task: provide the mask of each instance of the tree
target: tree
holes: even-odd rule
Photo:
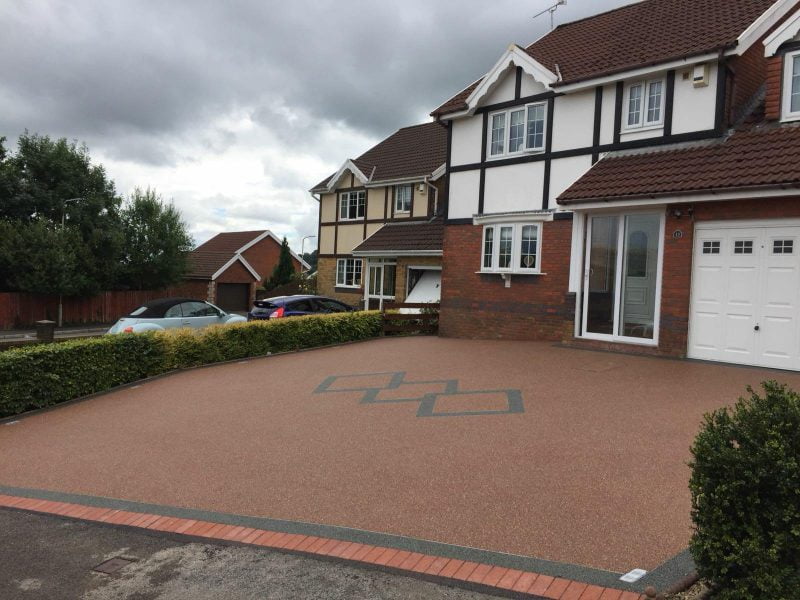
[[[137,187],[122,209],[121,219],[124,235],[124,250],[121,262],[121,274],[120,282],[125,286],[138,289],[159,289],[178,282],[186,272],[187,264],[187,253],[193,248],[193,241],[179,212],[172,203],[165,203],[155,190],[149,188],[143,191]]]
[[[86,251],[76,252],[75,259],[79,261],[78,269],[86,285],[79,286],[88,293],[111,288],[115,284],[123,240],[119,217],[120,198],[116,193],[114,183],[108,179],[103,166],[92,164],[87,147],[63,139],[53,140],[47,136],[25,133],[18,139],[18,147],[15,153],[7,153],[0,142],[0,220],[15,223],[22,229],[29,224],[39,223],[27,232],[34,237],[50,235],[63,221],[72,232],[69,237],[77,233]]]
[[[313,251],[304,253],[302,257],[305,262],[309,265],[309,270],[312,271],[317,268],[318,258],[318,250],[316,249]]]
[[[275,267],[267,285],[272,288],[290,283],[294,277],[295,271],[293,260],[287,239],[284,236],[281,246],[278,263]]]
[[[25,223],[0,222],[0,288],[33,293],[73,296],[91,293],[94,286],[88,275],[81,267],[88,260],[87,249],[77,231],[54,225],[44,220],[38,220]]]

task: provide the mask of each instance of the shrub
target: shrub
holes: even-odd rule
[[[379,312],[354,312],[247,323],[196,330],[184,329],[134,335],[126,334],[15,349],[0,353],[0,417],[10,416],[34,409],[45,407],[172,370],[289,351],[373,338],[380,334],[382,321]]]
[[[152,334],[137,335],[122,335],[33,346],[8,350],[0,354],[0,418],[39,408],[45,407],[144,378],[161,372],[164,359],[164,347]]]
[[[741,398],[733,409],[721,409],[705,417],[704,425],[692,448],[691,476],[692,514],[695,527],[691,548],[700,575],[714,583],[721,591],[714,597],[723,600],[782,600],[797,599],[800,588],[800,395],[771,380],[763,384],[764,397],[749,388],[750,398]]]

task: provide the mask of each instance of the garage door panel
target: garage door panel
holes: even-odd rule
[[[698,229],[696,233],[689,346],[689,355],[698,358],[787,369],[800,369],[800,332],[797,314],[800,303],[800,258],[795,240],[800,239],[800,227],[754,227]]]

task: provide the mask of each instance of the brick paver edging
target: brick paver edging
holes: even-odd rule
[[[614,589],[526,571],[390,548],[309,535],[286,533],[208,521],[168,516],[37,498],[0,494],[0,507],[24,510],[96,522],[137,528],[230,543],[238,543],[357,563],[399,573],[428,579],[441,583],[512,597],[554,600],[645,600],[646,596],[633,592]]]

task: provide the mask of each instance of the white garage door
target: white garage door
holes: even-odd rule
[[[785,221],[756,222],[738,222],[698,224],[696,229],[689,332],[689,357],[785,369],[800,369],[800,335],[798,312],[800,305],[800,225],[787,226]]]

